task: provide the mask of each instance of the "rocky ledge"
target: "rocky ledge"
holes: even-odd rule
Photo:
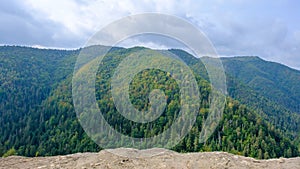
[[[0,168],[7,169],[11,168],[16,169],[18,168],[23,169],[54,169],[58,168],[79,169],[97,168],[102,169],[114,169],[121,168],[136,169],[145,168],[166,169],[164,168],[173,169],[226,169],[224,168],[233,169],[289,169],[300,169],[300,157],[288,159],[284,158],[265,160],[259,160],[252,158],[235,155],[224,152],[211,152],[189,153],[184,154],[162,149],[158,149],[140,150],[120,148],[121,149],[107,150],[103,150],[98,153],[80,153],[62,156],[42,157],[36,157],[32,158],[16,156],[12,156],[5,158],[0,158]]]

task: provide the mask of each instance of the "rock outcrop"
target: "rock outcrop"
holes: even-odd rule
[[[60,168],[77,169],[99,168],[100,169],[116,169],[120,168],[133,169],[151,168],[156,169],[208,169],[269,169],[300,169],[300,157],[288,159],[284,158],[265,160],[260,160],[231,154],[224,152],[212,152],[190,153],[186,153],[184,154],[162,149],[139,150],[120,148],[121,149],[107,150],[103,150],[98,153],[80,153],[62,156],[42,157],[36,157],[32,158],[16,156],[12,156],[5,158],[0,158],[0,168],[7,169],[13,168],[28,169],[56,169]]]

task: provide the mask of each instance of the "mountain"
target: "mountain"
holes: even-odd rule
[[[49,97],[51,91],[62,81],[69,75],[72,73],[75,61],[79,51],[53,50],[42,50],[33,48],[14,46],[2,46],[0,49],[0,106],[0,151],[3,155],[3,151],[22,143],[29,144],[31,139],[35,139],[35,135],[33,126],[39,118],[41,113],[39,110],[43,100]],[[36,151],[29,148],[27,151]]]
[[[72,77],[76,59],[81,49],[71,51],[61,50],[50,50],[11,46],[0,47],[0,80],[1,84],[0,89],[0,155],[7,156],[15,154],[29,156],[39,156],[65,154],[90,151],[98,151],[102,149],[88,137],[80,125],[75,112],[72,97]],[[204,143],[199,143],[199,137],[203,123],[209,113],[209,96],[211,90],[203,64],[196,58],[181,50],[168,50],[186,62],[192,70],[196,78],[201,96],[200,107],[195,124],[187,136],[172,149],[179,152],[224,151],[257,158],[294,157],[299,155],[298,144],[292,140],[296,136],[288,129],[291,135],[285,133],[281,126],[266,119],[270,116],[277,120],[275,115],[270,112],[264,112],[267,108],[275,111],[288,110],[290,116],[290,108],[283,104],[277,109],[273,108],[275,101],[268,98],[264,93],[260,95],[262,102],[258,104],[254,101],[239,99],[243,97],[228,97],[225,106],[224,115],[212,136]],[[179,89],[174,80],[168,73],[154,69],[148,69],[137,74],[130,85],[130,98],[133,105],[140,110],[147,110],[149,106],[147,95],[154,89],[160,89],[166,94],[167,102],[166,108],[159,118],[150,123],[136,123],[124,118],[117,111],[109,91],[111,78],[117,66],[123,59],[136,52],[143,51],[152,58],[154,50],[138,47],[129,49],[121,48],[113,48],[103,60],[104,66],[99,67],[96,80],[96,97],[98,105],[109,124],[124,135],[133,136],[138,138],[149,137],[161,133],[172,124],[174,118],[178,117],[180,99],[178,93]],[[227,72],[227,78],[232,77],[234,83],[228,88],[236,95],[240,92],[252,92],[254,97],[258,93],[257,89],[244,84],[241,78]],[[84,72],[94,58],[97,58],[97,51],[102,51],[108,48],[101,46],[93,46],[88,49],[93,51],[90,56],[86,56],[87,59],[80,62],[80,71]],[[290,122],[285,119],[280,119],[285,124]],[[259,104],[264,105],[265,109],[259,109]]]
[[[258,57],[234,57],[230,58],[222,58],[224,68],[227,74],[227,79],[229,95],[234,98],[254,109],[258,111],[261,116],[288,135],[292,135],[293,140],[299,141],[300,125],[300,112],[299,108],[300,94],[299,96],[300,86],[299,82],[300,76],[300,71],[292,69],[281,64],[272,62],[266,61]]]
[[[286,108],[288,110],[300,114],[300,76],[300,71],[292,69],[286,66],[277,63],[265,61],[257,57],[234,57],[232,58],[222,58],[222,59],[226,72],[239,80],[243,83],[248,85],[252,89],[268,99],[272,101],[278,105]]]

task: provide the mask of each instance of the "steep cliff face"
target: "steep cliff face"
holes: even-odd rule
[[[135,169],[146,168],[154,168],[158,169],[169,168],[178,169],[176,168],[185,169],[199,169],[203,168],[218,169],[222,169],[226,168],[231,169],[252,168],[259,169],[277,168],[288,169],[300,169],[300,157],[287,159],[285,158],[265,160],[257,160],[252,158],[235,155],[223,152],[186,153],[186,154],[177,153],[169,150],[159,149],[142,150],[128,149],[105,150],[101,151],[98,153],[80,153],[63,156],[41,157],[32,158],[16,156],[12,156],[0,159],[0,168],[6,169],[13,168],[31,169],[33,168],[50,169],[57,168],[84,169],[93,168],[114,168],[112,169],[121,168]],[[152,157],[151,154],[157,154]]]

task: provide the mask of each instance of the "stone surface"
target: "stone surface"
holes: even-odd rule
[[[120,148],[121,149],[108,150],[104,150],[97,153],[80,153],[63,156],[41,157],[27,158],[29,157],[12,156],[5,158],[0,158],[0,168],[7,169],[13,168],[14,169],[20,168],[21,169],[57,169],[61,168],[76,169],[87,169],[91,168],[108,169],[116,169],[120,168],[131,169],[154,168],[159,169],[202,169],[259,169],[300,169],[300,157],[288,159],[284,158],[265,160],[257,160],[252,158],[235,155],[223,152],[213,152],[187,153],[183,154],[163,149],[153,149],[140,151],[140,150]],[[115,154],[123,154],[121,156]],[[156,154],[152,156],[151,154]]]

